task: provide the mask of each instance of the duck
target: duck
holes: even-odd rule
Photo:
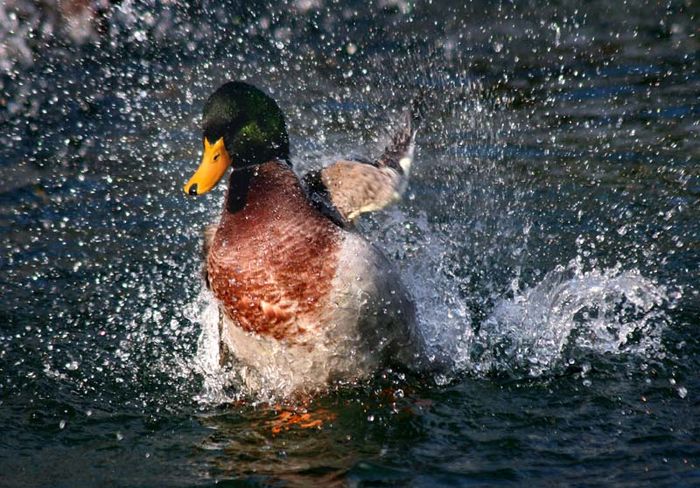
[[[399,120],[399,127],[380,156],[373,160],[342,159],[298,177],[291,162],[285,117],[277,102],[263,91],[243,81],[230,81],[217,88],[203,106],[203,148],[200,166],[183,187],[187,196],[205,195],[229,172],[228,185],[219,222],[205,227],[202,247],[204,280],[219,308],[219,362],[234,364],[246,391],[271,397],[309,395],[339,384],[358,384],[386,365],[415,366],[420,360],[425,344],[417,325],[415,305],[397,270],[378,248],[361,235],[355,223],[362,214],[378,211],[399,200],[406,188],[413,158],[419,110],[408,109]]]

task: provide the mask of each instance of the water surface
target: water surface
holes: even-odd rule
[[[19,1],[0,6],[0,211],[2,283],[0,310],[0,485],[7,486],[262,486],[408,486],[574,485],[691,486],[700,483],[699,302],[700,194],[698,7],[691,2],[626,4],[590,3],[393,2],[278,2],[266,7],[243,7],[234,2],[124,2],[92,13]],[[184,198],[180,188],[196,164],[200,147],[199,114],[207,94],[228,79],[244,79],[272,93],[287,115],[295,166],[301,172],[353,154],[377,155],[401,109],[420,89],[433,93],[406,200],[387,212],[362,219],[360,230],[392,259],[415,298],[431,356],[447,367],[418,377],[399,371],[381,371],[366,384],[336,388],[305,406],[322,427],[306,429],[277,422],[285,407],[240,394],[231,371],[221,371],[214,360],[212,308],[199,276],[201,229],[218,216],[224,188],[196,200]]]

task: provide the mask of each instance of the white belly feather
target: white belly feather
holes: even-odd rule
[[[221,340],[237,362],[247,389],[265,396],[288,396],[293,393],[303,393],[321,389],[333,381],[355,381],[366,377],[387,361],[412,364],[421,350],[422,340],[415,328],[415,310],[399,278],[382,254],[358,234],[344,233],[336,274],[333,280],[330,304],[320,316],[321,327],[316,324],[298,324],[309,331],[302,344],[294,344],[244,331],[222,313]]]

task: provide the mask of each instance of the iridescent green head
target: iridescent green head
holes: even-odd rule
[[[229,165],[238,168],[264,163],[273,160],[287,160],[289,155],[289,144],[284,117],[276,102],[260,90],[246,83],[237,81],[224,84],[210,96],[205,105],[203,113],[204,151],[201,164],[197,171],[184,187],[185,193],[192,195],[202,194],[212,189],[224,174]]]

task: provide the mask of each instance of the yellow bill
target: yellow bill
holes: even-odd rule
[[[231,163],[230,157],[225,147],[223,136],[216,141],[212,145],[205,136],[204,141],[204,151],[200,165],[197,170],[184,187],[184,192],[189,195],[201,195],[211,190],[223,176]]]

